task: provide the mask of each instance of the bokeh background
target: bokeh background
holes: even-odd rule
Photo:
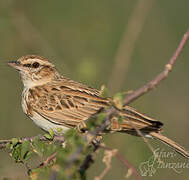
[[[48,58],[57,65],[58,70],[64,75],[93,87],[100,89],[102,84],[108,86],[111,95],[117,92],[134,90],[153,78],[158,73],[161,71],[172,55],[185,31],[189,28],[189,1],[185,0],[180,1],[176,0],[79,0],[60,1],[56,0],[37,1],[15,0],[0,0],[0,139],[6,139],[14,137],[24,137],[33,136],[43,132],[32,123],[22,112],[21,103],[22,84],[16,71],[10,68],[6,65],[6,61],[11,60],[15,60],[21,56],[28,54],[37,54]],[[165,124],[164,133],[184,146],[189,149],[188,135],[189,123],[189,44],[187,44],[169,77],[158,86],[155,90],[140,98],[132,104],[135,108],[161,121]],[[105,142],[107,146],[118,149],[120,153],[138,169],[140,163],[148,160],[152,153],[142,139],[123,134],[105,135]],[[13,163],[7,152],[0,151],[0,180],[4,177],[14,177],[13,179],[23,180],[27,179],[26,169],[22,165]],[[158,169],[152,177],[143,177],[143,179],[187,179],[189,175],[189,168],[181,169],[181,173],[176,173],[171,168]],[[104,180],[124,179],[127,170],[115,157],[112,162],[112,167],[110,172],[105,176]],[[105,166],[102,162],[103,152],[99,151],[96,163],[91,167],[88,173],[88,179],[92,179],[96,176],[100,174]],[[183,163],[188,161],[178,155],[174,159],[164,158],[166,162],[179,162]],[[164,145],[158,142],[150,141],[155,148],[160,147],[169,152],[171,150]]]

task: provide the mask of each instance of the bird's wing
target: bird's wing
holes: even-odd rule
[[[52,86],[47,85],[39,87],[39,86],[34,88],[30,90],[28,98],[29,98],[30,106],[34,111],[50,121],[56,124],[68,126],[73,127],[85,120],[86,120],[92,115],[99,111],[100,109],[109,105],[109,100],[105,98],[101,97],[99,91],[96,90],[72,81],[68,83],[65,82],[60,85],[55,84]]]

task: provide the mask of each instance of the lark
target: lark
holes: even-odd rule
[[[99,91],[60,75],[55,67],[48,59],[35,55],[27,55],[20,58],[16,61],[11,61],[7,64],[19,71],[24,87],[22,95],[22,107],[25,114],[32,119],[35,124],[45,131],[52,129],[56,134],[60,133],[60,128],[64,134],[64,132],[71,128],[76,128],[80,124],[86,121],[93,115],[97,113],[102,109],[113,105],[110,98],[104,98]],[[189,152],[178,144],[161,134],[162,127],[163,123],[147,116],[128,106],[126,106],[121,109],[117,109],[124,120],[121,122],[114,118],[110,126],[106,132],[121,132],[133,135],[138,135],[137,129],[146,137],[152,137],[165,143],[182,155],[189,158]]]

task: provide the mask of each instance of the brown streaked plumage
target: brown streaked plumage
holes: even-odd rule
[[[60,127],[63,132],[70,128],[74,128],[99,111],[100,109],[111,105],[110,99],[102,97],[99,91],[60,75],[53,64],[46,59],[35,55],[28,55],[22,57],[16,61],[9,62],[8,64],[19,71],[24,85],[24,89],[22,95],[22,105],[24,113],[28,116],[41,128],[46,131],[53,129],[58,134]],[[162,123],[144,115],[138,112],[134,109],[128,106],[127,106],[122,109],[118,110],[123,118],[123,122],[119,123],[115,117],[109,130],[109,131],[120,132],[125,132],[134,135],[138,135],[135,129],[138,129],[146,136],[154,137],[169,145],[185,157],[189,158],[189,153],[182,147],[166,137],[160,134]]]

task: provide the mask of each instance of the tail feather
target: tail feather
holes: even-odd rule
[[[133,108],[129,107],[130,106],[125,106],[124,109],[120,110],[120,114],[123,118],[123,122],[121,123],[115,120],[113,123],[112,127],[116,127],[113,129],[117,129],[116,128],[121,132],[125,132],[129,133],[130,132],[136,135],[139,135],[136,133],[136,129],[138,129],[142,131],[143,132],[159,131],[160,131],[162,126],[163,126],[163,123],[147,116],[141,113],[140,113]]]
[[[172,148],[177,152],[183,156],[187,158],[189,158],[189,152],[186,150],[181,146],[172,140],[157,132],[150,132],[149,135],[150,135],[156,139],[160,140],[161,141],[166,144]]]
[[[164,124],[159,121],[156,121],[156,120],[136,111],[135,109],[128,106],[125,106],[124,109],[120,110],[120,114],[123,118],[123,122],[119,123],[117,119],[113,120],[111,128],[111,130],[116,131],[122,132],[126,132],[126,133],[138,136],[139,135],[136,130],[137,129],[141,131],[144,135],[149,135],[163,142],[168,145],[184,157],[189,158],[189,152],[187,151],[181,146],[172,140],[162,135],[160,132],[163,125]]]

